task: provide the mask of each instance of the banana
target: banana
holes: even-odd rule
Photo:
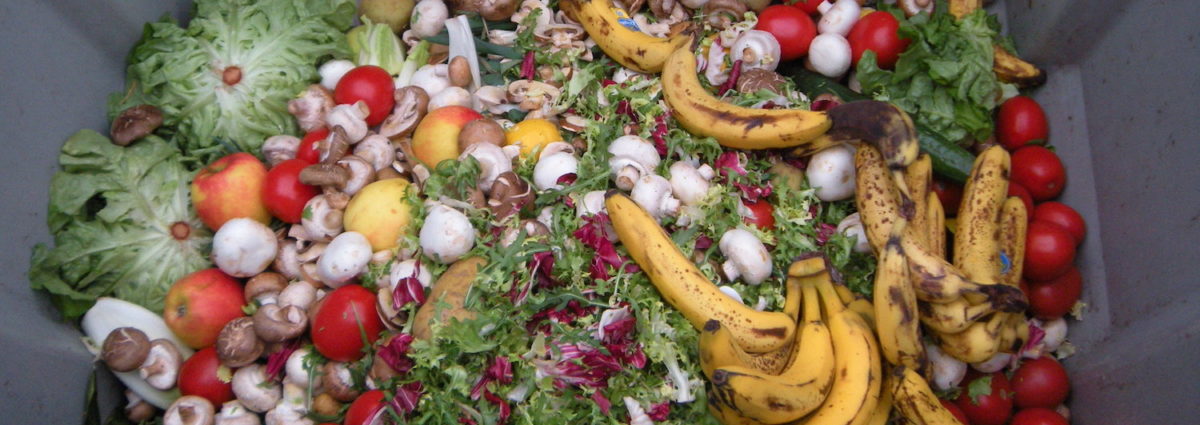
[[[944,407],[934,393],[926,380],[917,371],[899,365],[893,371],[888,380],[890,387],[885,393],[890,393],[895,407],[905,420],[916,425],[962,425],[951,412]]]
[[[782,348],[766,353],[748,353],[739,346],[733,338],[732,333],[717,320],[709,320],[701,331],[699,338],[699,361],[702,370],[707,377],[711,378],[715,369],[723,367],[736,366],[744,367],[770,374],[778,374],[787,366],[792,356],[793,347],[797,342],[790,342]]]
[[[918,239],[929,251],[933,251],[932,240],[935,229],[930,226],[931,215],[929,210],[930,206],[929,194],[932,181],[932,160],[928,154],[921,154],[913,163],[908,166],[904,173],[904,178],[910,198],[914,202],[913,214],[909,224],[914,227],[920,237]]]
[[[802,422],[809,425],[863,425],[871,419],[879,401],[882,382],[882,362],[875,336],[861,317],[846,309],[839,301],[830,281],[817,281],[822,303],[825,307],[825,317],[829,325],[836,361],[836,371],[831,389],[823,404]]]
[[[1001,332],[1007,323],[1010,316],[1003,313],[996,313],[986,321],[975,322],[962,332],[951,334],[938,334],[939,346],[945,353],[966,363],[975,363],[987,360],[999,350]]]
[[[678,248],[660,225],[643,209],[625,195],[611,191],[605,202],[613,226],[620,240],[632,258],[647,274],[665,300],[684,315],[698,330],[709,320],[716,319],[731,332],[738,345],[749,353],[764,353],[779,349],[792,341],[796,328],[796,322],[785,313],[757,311],[731,298],[718,290]]]
[[[882,155],[879,151],[869,145],[859,145],[855,154],[856,182],[856,192],[855,201],[865,232],[874,252],[879,255],[892,232],[892,225],[901,218],[899,199],[899,193],[888,171]]]
[[[894,404],[892,393],[886,389],[890,387],[887,382],[892,378],[885,377],[883,388],[881,391],[880,398],[866,425],[886,425],[889,421]]]
[[[1008,318],[1006,323],[1002,327],[998,345],[1000,351],[1012,353],[1019,353],[1022,347],[1029,337],[1028,324],[1023,314],[1011,313],[1007,313]]]
[[[942,258],[946,258],[946,219],[944,209],[936,193],[931,191],[927,194],[927,212],[928,218],[926,222],[927,228],[928,247],[931,254]]]
[[[999,236],[999,220],[1001,207],[1007,197],[1009,174],[1011,166],[1009,154],[1000,145],[994,145],[983,152],[977,157],[964,187],[963,196],[957,218],[957,230],[955,234],[953,263],[964,275],[973,280],[987,282],[997,282],[1002,268]]]
[[[657,73],[661,71],[664,63],[673,51],[689,48],[694,38],[690,28],[665,38],[654,37],[641,32],[633,30],[622,25],[616,13],[617,7],[609,0],[561,0],[558,5],[572,19],[580,23],[588,34],[608,56],[625,67],[644,73]]]
[[[785,109],[757,109],[740,107],[723,101],[713,96],[701,85],[696,72],[696,55],[685,47],[670,54],[662,68],[663,96],[673,115],[680,125],[693,135],[714,137],[722,146],[739,149],[761,149],[803,147],[811,154],[833,145],[834,141],[828,138],[817,138],[828,130],[833,123],[825,112]],[[631,44],[630,48],[641,48],[636,44]]]
[[[776,376],[749,368],[737,366],[716,368],[710,378],[712,390],[711,396],[730,407],[742,416],[765,423],[776,424],[796,420],[813,411],[821,404],[830,390],[836,363],[834,348],[828,326],[822,321],[815,280],[828,279],[828,273],[804,279],[803,292],[804,311],[803,324],[798,332],[798,342],[794,342],[790,364]]]
[[[1000,311],[1022,311],[1027,305],[1024,293],[1017,288],[997,283],[980,283],[967,278],[962,272],[941,257],[935,256],[927,251],[912,237],[910,232],[901,237],[902,248],[907,256],[912,281],[919,300],[932,303],[951,303],[962,297],[975,298],[993,303]]]
[[[974,11],[982,7],[982,0],[950,0],[948,3],[948,10],[951,15],[958,19],[960,19]]]
[[[875,331],[875,325],[876,321],[875,316],[875,308],[871,300],[864,297],[860,297],[854,299],[848,303],[846,303],[846,309],[859,314],[868,325]]]
[[[901,249],[898,238],[891,238],[879,256],[874,283],[874,304],[875,327],[882,353],[891,364],[901,365],[920,370],[924,368],[926,361],[924,346],[921,340],[917,300],[908,275],[907,259]]]
[[[1027,212],[1023,201],[1016,197],[1009,197],[1001,207],[999,222],[999,242],[1002,258],[1002,266],[1000,278],[1000,282],[1008,286],[1019,287],[1019,282],[1022,274],[1025,251],[1025,241],[1028,225]]]
[[[978,320],[990,314],[997,312],[995,305],[988,301],[978,304],[972,304],[963,297],[949,303],[938,304],[934,303],[923,303],[919,306],[920,320],[929,329],[941,334],[959,333],[964,331]]]
[[[897,106],[887,102],[871,100],[862,100],[839,105],[828,112],[830,118],[833,122],[827,134],[831,140],[844,141],[860,140],[879,150],[890,169],[897,172],[902,172],[917,160],[920,153],[919,142],[915,128],[910,116]],[[895,183],[904,188],[904,182],[900,180]]]
[[[708,393],[710,395],[707,399],[707,403],[710,413],[720,422],[725,425],[766,425],[761,422],[755,420],[744,416],[738,412],[732,407],[721,402],[711,395],[713,393],[710,388]]]
[[[1047,79],[1047,75],[1043,70],[1032,64],[1010,53],[1002,47],[994,44],[993,49],[994,58],[993,71],[1000,80],[1004,82],[1011,83],[1023,88],[1038,86],[1044,84]]]

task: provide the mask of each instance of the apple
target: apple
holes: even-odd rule
[[[230,219],[244,217],[266,224],[270,224],[271,217],[262,199],[262,190],[267,174],[267,168],[259,159],[249,153],[239,152],[221,158],[200,170],[190,185],[191,199],[199,217],[206,226],[215,231]]]
[[[414,131],[411,144],[412,150],[416,158],[432,170],[443,160],[458,158],[460,152],[458,138],[459,133],[466,124],[474,120],[484,118],[481,114],[470,108],[457,105],[440,107],[428,113],[420,122]]]
[[[213,345],[216,341],[219,333],[226,323],[236,318],[244,316],[243,308],[244,302],[243,287],[240,282],[216,268],[211,268],[192,273],[176,281],[169,290],[165,299],[163,317],[167,325],[184,344],[194,349],[199,349]]]

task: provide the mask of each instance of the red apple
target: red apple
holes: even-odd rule
[[[249,153],[239,152],[218,159],[198,172],[191,184],[191,198],[198,215],[205,225],[215,231],[228,220],[241,217],[251,218],[264,224],[270,224],[271,217],[262,199],[262,190],[267,174],[267,168],[259,159]]]
[[[163,316],[167,325],[180,340],[193,349],[200,349],[214,344],[221,330],[227,322],[244,315],[242,308],[244,303],[243,290],[241,283],[218,269],[211,268],[192,273],[175,282],[166,295]]]
[[[411,144],[413,152],[418,159],[432,170],[437,164],[444,160],[457,158],[460,154],[458,136],[463,127],[469,122],[482,118],[482,115],[472,109],[462,106],[455,105],[438,108],[432,111],[423,118],[414,131]]]

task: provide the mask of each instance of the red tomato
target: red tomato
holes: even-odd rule
[[[960,206],[963,193],[963,185],[956,183],[936,178],[932,182],[931,188],[937,195],[947,216],[955,216]]]
[[[320,152],[317,145],[320,141],[326,139],[329,134],[329,130],[323,127],[306,134],[299,145],[296,157],[309,163],[314,164],[320,161]]]
[[[218,370],[222,367],[219,360],[214,346],[209,346],[196,352],[181,364],[178,375],[177,385],[182,395],[193,395],[202,397],[208,400],[215,406],[219,406],[226,402],[235,399],[231,383],[222,381],[218,374]],[[232,371],[228,370],[229,376],[232,377]]]
[[[965,413],[958,405],[953,402],[943,399],[939,399],[939,401],[945,409],[946,408],[962,425],[971,425],[971,423],[968,419]]]
[[[363,348],[377,340],[383,328],[381,321],[377,314],[376,295],[359,285],[351,284],[340,287],[326,295],[312,316],[311,325],[311,337],[316,350],[326,357],[336,361],[347,362],[357,360],[364,355]]]
[[[1024,203],[1027,216],[1027,220],[1032,220],[1034,208],[1033,200],[1027,189],[1020,185],[1015,183],[1009,183],[1007,196],[1018,196]]]
[[[380,390],[371,390],[361,394],[358,398],[354,400],[346,412],[342,425],[365,425],[371,423],[371,419],[385,406],[384,400],[385,394]]]
[[[847,36],[847,40],[851,46],[853,65],[857,65],[863,53],[868,50],[875,52],[878,66],[882,69],[892,69],[895,65],[899,55],[907,48],[911,40],[900,38],[897,32],[900,24],[895,17],[887,12],[877,11],[866,15],[856,22]]]
[[[818,7],[822,4],[827,2],[825,0],[796,0],[793,4],[793,6],[802,10],[809,15],[815,15],[819,13]]]
[[[1042,408],[1028,408],[1017,412],[1013,417],[1009,425],[1069,425],[1069,421],[1052,409]]]
[[[1059,202],[1049,201],[1040,204],[1035,208],[1031,216],[1033,220],[1047,222],[1056,224],[1062,227],[1075,239],[1076,245],[1080,244],[1084,238],[1086,233],[1086,224],[1084,220],[1078,212],[1069,206]]]
[[[1026,247],[1023,276],[1031,281],[1038,282],[1050,280],[1062,275],[1073,265],[1075,257],[1075,241],[1067,231],[1055,224],[1041,221],[1034,221],[1029,224],[1026,240]]]
[[[1003,373],[995,372],[995,373],[979,376],[969,380],[965,380],[956,403],[963,411],[973,425],[1005,425],[1012,413],[1011,388],[1009,382]],[[970,393],[971,383],[990,378],[990,392],[972,397]]]
[[[1052,409],[1062,403],[1068,395],[1070,388],[1068,375],[1064,368],[1052,357],[1043,356],[1035,359],[1025,361],[1015,372],[1011,380],[1011,385],[1015,393],[1014,400],[1016,407],[1021,408],[1040,407]]]
[[[1024,96],[1016,96],[1004,102],[999,109],[996,121],[996,133],[998,141],[1009,151],[1013,151],[1027,144],[1035,142],[1044,142],[1048,136],[1048,127],[1046,115],[1038,103],[1031,98]]]
[[[781,59],[786,62],[804,56],[807,52],[812,40],[816,35],[816,26],[811,17],[799,8],[776,4],[768,7],[759,13],[755,29],[770,32],[779,43],[781,48]]]
[[[269,170],[263,188],[263,200],[271,215],[287,223],[299,223],[304,207],[308,200],[320,193],[320,188],[301,183],[299,177],[300,171],[311,164],[298,158],[281,162]]]
[[[395,88],[394,81],[389,73],[381,67],[370,65],[363,65],[355,68],[346,73],[338,82],[334,91],[334,99],[337,104],[352,104],[360,100],[365,102],[369,109],[369,114],[366,120],[368,126],[375,126],[380,124],[392,111],[394,104],[394,94]]]
[[[1077,268],[1071,267],[1068,271],[1058,278],[1044,282],[1028,282],[1027,296],[1029,300],[1029,310],[1034,316],[1044,320],[1052,320],[1069,313],[1081,296],[1082,288],[1082,277]]]
[[[1049,200],[1058,196],[1064,188],[1066,176],[1064,167],[1056,154],[1045,147],[1033,145],[1021,148],[1012,154],[1011,161],[1011,180],[1025,187],[1030,193],[1034,200],[1039,202]]]
[[[775,224],[775,219],[773,215],[774,209],[770,203],[763,199],[753,202],[743,199],[742,204],[746,207],[743,217],[745,223],[754,225],[764,230],[769,230],[774,228]]]

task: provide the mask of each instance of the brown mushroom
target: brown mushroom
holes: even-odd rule
[[[254,319],[250,317],[240,317],[227,323],[219,333],[215,348],[219,359],[223,365],[232,368],[237,368],[251,364],[261,356],[266,348],[255,332]]]
[[[741,21],[748,8],[741,0],[709,0],[704,7],[704,12],[707,17],[707,22],[714,27],[719,29],[723,29],[727,28],[734,23]]]
[[[509,100],[518,105],[520,109],[527,112],[539,109],[548,104],[553,104],[561,93],[560,89],[546,83],[529,80],[518,80],[509,84],[508,89]]]
[[[353,380],[350,371],[346,364],[342,362],[329,361],[324,366],[322,380],[327,393],[336,400],[343,403],[350,402],[357,398],[360,392],[353,387]]]
[[[460,130],[458,137],[458,142],[460,151],[465,151],[470,145],[481,142],[501,146],[505,140],[505,131],[495,120],[488,118],[481,118],[469,122]]]
[[[317,414],[325,416],[335,416],[341,411],[342,404],[327,393],[322,393],[315,396],[312,403],[312,411]]]
[[[288,284],[287,278],[281,274],[273,272],[264,272],[256,275],[248,280],[244,288],[244,298],[247,303],[252,303],[267,304],[274,301],[278,295]]]
[[[114,119],[110,128],[110,133],[113,143],[122,146],[126,146],[135,141],[150,134],[163,124],[163,115],[160,109],[152,105],[142,104],[125,109]]]
[[[518,4],[516,0],[448,0],[446,5],[451,11],[464,12],[476,12],[484,19],[490,21],[501,21],[510,19],[517,9]]]
[[[183,357],[175,344],[167,339],[157,339],[152,341],[149,353],[146,359],[139,369],[140,376],[153,388],[164,391],[174,387],[177,381],[178,374],[183,362]]]
[[[308,323],[308,318],[304,309],[298,306],[292,305],[282,307],[277,304],[269,304],[263,306],[256,311],[253,317],[255,331],[259,338],[266,342],[280,342],[294,338],[304,333]]]
[[[782,88],[787,81],[787,79],[776,72],[764,69],[754,68],[742,72],[737,82],[737,91],[743,93],[753,93],[763,89],[768,90],[776,94],[782,94]]]
[[[125,394],[128,401],[123,409],[128,420],[135,423],[140,423],[148,421],[154,417],[158,410],[154,406],[147,402],[131,390],[125,390]]]
[[[145,333],[138,329],[131,327],[121,327],[110,332],[103,342],[101,353],[101,358],[110,369],[116,372],[127,372],[135,370],[144,362],[150,351],[150,342]]]
[[[473,78],[468,60],[463,56],[455,56],[449,61],[448,68],[448,77],[451,85],[462,88],[469,86]]]
[[[318,84],[311,84],[302,94],[288,102],[288,112],[295,116],[302,131],[310,132],[325,126],[325,116],[335,105],[332,91]]]
[[[301,170],[298,178],[300,182],[309,185],[327,187],[338,189],[344,188],[350,178],[350,171],[336,164],[324,163],[320,163],[307,166]]]
[[[492,185],[488,202],[488,208],[502,220],[518,212],[527,206],[532,204],[536,197],[530,185],[513,172],[509,171],[501,174]]]
[[[522,219],[517,227],[505,229],[501,236],[500,245],[506,247],[515,242],[518,235],[523,231],[527,240],[535,240],[542,239],[550,234],[550,230],[546,225],[535,219]]]
[[[417,124],[426,114],[430,96],[420,87],[412,85],[396,89],[394,94],[395,106],[391,115],[386,118],[379,129],[379,134],[389,138],[406,137],[414,130]]]

